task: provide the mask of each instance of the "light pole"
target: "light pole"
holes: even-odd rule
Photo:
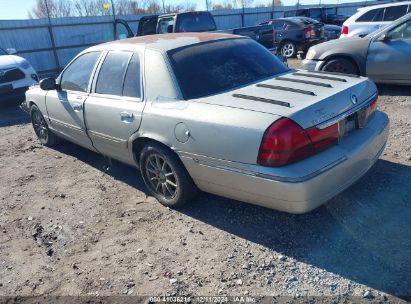
[[[116,40],[117,33],[116,24],[116,20],[115,9],[113,0],[110,0],[112,9],[113,21],[113,26],[114,40]]]
[[[208,0],[206,0],[206,8],[207,12],[209,9],[209,5]]]
[[[164,0],[162,0],[163,10],[164,15],[166,13],[165,9],[165,5]]]

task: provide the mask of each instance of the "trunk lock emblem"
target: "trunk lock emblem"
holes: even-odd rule
[[[355,94],[351,94],[351,101],[353,105],[357,104],[358,100],[358,98]]]

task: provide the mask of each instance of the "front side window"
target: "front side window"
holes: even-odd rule
[[[187,46],[168,51],[167,53],[184,98],[189,99],[199,98],[219,93],[242,86],[248,85],[261,80],[271,77],[289,70],[280,60],[264,47],[251,39],[245,38],[237,38],[235,39],[226,39],[201,43]]]
[[[411,39],[411,21],[409,21],[402,24],[393,30],[389,33],[389,38],[394,40],[397,39]]]
[[[133,53],[129,52],[109,52],[105,59],[103,64],[100,70],[97,82],[95,91],[99,94],[104,94],[122,96],[123,85],[127,67],[131,57]]]
[[[91,75],[93,71],[95,65],[101,53],[99,52],[90,52],[82,55],[73,61],[66,69],[63,73],[61,79],[61,86],[62,90],[66,90],[83,92],[87,92],[88,84],[89,84]]]
[[[385,9],[384,20],[385,21],[394,21],[403,16],[407,13],[408,7],[407,5],[400,5],[396,6],[388,7]]]

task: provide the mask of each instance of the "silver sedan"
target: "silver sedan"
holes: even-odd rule
[[[290,69],[262,46],[250,39],[233,35],[202,33],[183,33],[140,37],[99,45],[83,51],[65,68],[57,79],[43,79],[39,87],[29,89],[24,106],[31,115],[34,130],[42,144],[50,147],[63,138],[110,158],[116,159],[139,169],[150,193],[166,206],[177,207],[191,200],[199,190],[292,213],[308,212],[343,191],[368,171],[382,152],[387,141],[389,121],[387,115],[377,110],[377,91],[375,85],[366,78],[317,72],[313,73]]]
[[[362,38],[358,37],[350,37],[331,41],[316,45],[310,48],[303,63],[304,68],[311,71],[324,71],[345,73],[366,76],[379,83],[386,83],[406,85],[411,85],[411,13],[389,25]]]

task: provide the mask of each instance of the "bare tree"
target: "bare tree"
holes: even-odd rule
[[[48,18],[49,16],[52,18],[65,17],[72,16],[72,2],[65,0],[36,0],[35,6],[28,12],[28,16],[30,19],[37,18]],[[48,7],[48,12],[46,11]]]

